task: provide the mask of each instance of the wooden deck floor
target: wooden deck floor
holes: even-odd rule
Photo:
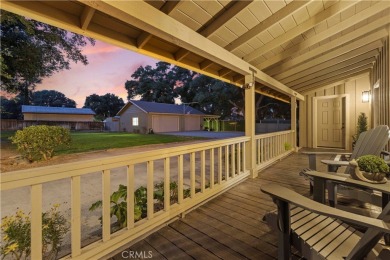
[[[277,183],[305,195],[309,194],[309,182],[299,175],[299,171],[308,166],[307,156],[295,153],[286,158],[260,173],[259,177],[255,179],[248,179],[221,195],[189,213],[184,218],[177,220],[114,256],[110,260],[130,259],[129,255],[138,253],[139,259],[210,259],[277,259],[277,237],[262,219],[265,213],[276,208],[270,197],[260,191],[260,187],[268,183]]]

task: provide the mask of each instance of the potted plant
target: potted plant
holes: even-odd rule
[[[356,179],[372,183],[387,183],[386,175],[390,170],[388,166],[383,159],[378,156],[372,155],[360,156],[357,160],[353,160],[349,163],[352,168],[351,175],[354,179]]]

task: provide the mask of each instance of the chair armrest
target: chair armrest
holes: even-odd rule
[[[349,164],[349,162],[347,161],[343,161],[327,160],[321,160],[322,163],[328,165],[341,167],[342,166],[348,166]]]
[[[328,180],[333,182],[336,183],[344,185],[363,189],[370,189],[374,190],[379,191],[386,194],[390,194],[390,187],[389,183],[379,184],[375,184],[362,181],[353,179],[349,177],[349,175],[337,173],[326,173],[315,171],[311,171],[309,170],[304,172],[306,175],[314,178],[314,183],[317,179],[321,179],[325,181]]]
[[[305,152],[301,152],[299,153],[310,155],[334,155],[338,154],[343,155],[351,155],[352,153],[347,152],[349,153],[342,152],[344,153],[336,152],[317,152],[303,151]]]
[[[316,170],[316,156],[319,155],[334,155],[338,154],[343,155],[351,155],[351,153],[344,153],[326,152],[312,152],[308,151],[310,152],[302,152],[300,153],[308,155],[309,161],[309,168],[313,170]],[[331,171],[337,171],[337,169],[339,167],[335,166],[337,167],[332,167],[328,170]]]
[[[274,199],[292,204],[316,213],[318,214],[335,218],[351,223],[358,225],[363,227],[372,228],[381,232],[388,233],[390,234],[390,222],[372,218],[348,212],[338,209],[330,207],[314,201],[299,194],[287,188],[280,186],[276,184],[269,184],[261,186],[261,191],[269,195]]]
[[[385,150],[381,151],[381,155],[388,156],[390,156],[390,151],[383,151]]]

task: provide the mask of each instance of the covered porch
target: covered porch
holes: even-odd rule
[[[245,136],[199,144],[183,146],[54,167],[9,173],[1,176],[1,191],[29,188],[33,235],[31,255],[33,259],[42,259],[42,238],[43,186],[54,181],[67,181],[71,190],[69,202],[71,215],[70,254],[66,257],[75,259],[120,258],[128,245],[148,236],[130,247],[130,251],[145,250],[166,259],[176,253],[184,257],[204,253],[210,256],[233,258],[250,258],[255,255],[276,258],[276,241],[260,218],[262,213],[274,207],[268,197],[259,191],[261,183],[278,182],[306,195],[309,187],[298,174],[299,170],[307,166],[306,159],[297,154],[291,155],[299,149],[298,145],[305,147],[318,147],[318,136],[328,138],[328,130],[319,132],[318,125],[320,111],[316,110],[323,99],[342,103],[343,126],[338,126],[336,138],[343,149],[349,149],[357,115],[361,112],[368,114],[371,127],[390,123],[389,104],[389,13],[390,5],[388,1],[226,1],[224,5],[216,1],[2,1],[2,9],[12,12],[166,61],[233,84],[245,90]],[[255,93],[269,96],[291,104],[291,129],[287,131],[255,135]],[[82,204],[83,185],[91,180],[86,175],[96,173],[101,184],[97,189],[101,194],[103,222],[98,241],[84,241],[81,220],[86,206]],[[112,179],[118,169],[124,172],[124,183],[127,187],[127,226],[119,231],[111,232],[110,196],[117,184]],[[145,176],[147,191],[147,216],[136,222],[134,218],[134,192],[139,171]],[[153,193],[154,185],[161,180],[164,186],[163,208],[155,210]],[[177,181],[178,189],[177,202],[172,204],[169,197],[170,183],[172,176]],[[205,202],[207,203],[187,216],[150,235],[160,227]],[[371,90],[373,101],[362,104],[360,96],[364,90]],[[215,242],[216,251],[199,246]],[[174,241],[172,234],[178,235],[184,241]],[[222,225],[221,230],[215,230],[218,221]],[[163,169],[159,175],[155,172],[157,168]],[[215,200],[209,200],[225,192]],[[235,205],[227,209],[225,204]],[[171,246],[162,248],[163,243]]]

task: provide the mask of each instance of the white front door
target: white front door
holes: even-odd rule
[[[344,148],[344,141],[343,133],[345,133],[343,124],[342,105],[342,97],[334,97],[336,98],[323,99],[319,99],[317,103],[317,146],[321,147]]]

